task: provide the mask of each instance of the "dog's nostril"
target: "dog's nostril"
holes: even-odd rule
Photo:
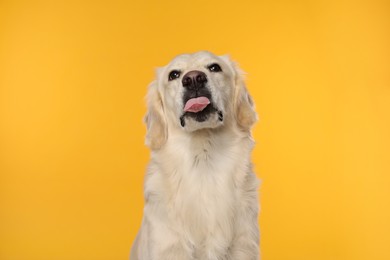
[[[182,83],[184,87],[190,86],[192,82],[191,78],[189,77],[184,77]]]
[[[201,74],[196,77],[196,81],[199,83],[203,83],[207,81],[205,75]]]

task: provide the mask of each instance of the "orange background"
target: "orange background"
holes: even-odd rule
[[[369,260],[390,259],[390,5],[388,1],[246,1],[96,1],[0,1],[0,260],[63,260],[128,259],[130,247],[141,221],[143,202],[142,192],[143,176],[150,153],[144,145],[145,128],[142,119],[145,109],[144,98],[147,84],[154,78],[154,67],[165,65],[177,54],[205,49],[220,54],[229,53],[248,74],[247,83],[256,103],[261,120],[253,130],[257,145],[253,154],[256,172],[261,179],[261,252],[264,260]]]

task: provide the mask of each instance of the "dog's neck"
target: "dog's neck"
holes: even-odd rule
[[[182,165],[192,165],[192,167],[200,167],[215,166],[218,161],[226,160],[229,161],[238,157],[249,158],[254,143],[249,132],[245,132],[241,131],[237,128],[227,127],[219,127],[221,128],[207,129],[203,129],[192,132],[187,132],[180,129],[172,129],[173,132],[168,131],[168,138],[166,143],[160,150],[153,152],[152,158],[161,163],[163,157],[168,171],[178,170],[182,168]],[[185,171],[191,169],[183,169]],[[166,160],[170,157],[169,161]]]

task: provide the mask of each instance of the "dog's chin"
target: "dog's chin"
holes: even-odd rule
[[[216,128],[222,125],[224,120],[223,117],[223,112],[211,105],[208,105],[205,109],[201,111],[196,113],[186,112],[180,117],[180,123],[184,130],[191,132],[196,131],[202,129],[209,129]]]

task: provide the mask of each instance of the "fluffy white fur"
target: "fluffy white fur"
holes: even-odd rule
[[[253,145],[250,129],[257,119],[253,104],[244,84],[241,70],[226,56],[216,56],[208,52],[198,52],[193,54],[180,55],[165,67],[158,69],[157,78],[150,86],[147,98],[148,102],[148,111],[145,119],[147,126],[146,144],[151,148],[151,159],[145,179],[145,203],[143,223],[131,250],[131,260],[185,260],[189,259],[232,260],[259,259],[258,202],[257,195],[258,181],[253,173],[250,158]],[[184,89],[181,83],[181,79],[168,81],[168,74],[173,68],[182,71],[182,75],[191,70],[197,70],[206,73],[208,80],[207,86],[210,90],[214,103],[224,115],[224,121],[220,121],[216,113],[212,115],[204,122],[198,122],[190,118],[186,119],[186,126],[182,127],[179,119],[183,112],[183,99]],[[218,63],[223,71],[218,73],[210,72],[206,67],[212,63]]]

